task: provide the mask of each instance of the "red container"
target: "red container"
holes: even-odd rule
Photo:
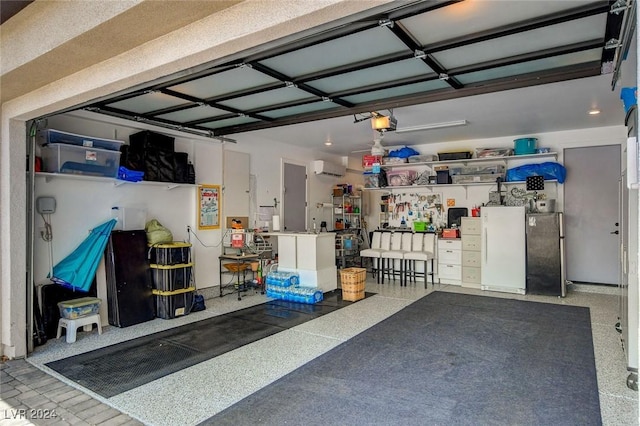
[[[368,155],[363,155],[362,160],[362,165],[363,169],[368,170],[372,168],[374,163],[381,164],[382,162],[382,156],[378,155],[374,155],[366,154]]]
[[[443,229],[442,234],[442,238],[458,238],[458,230],[456,229]]]

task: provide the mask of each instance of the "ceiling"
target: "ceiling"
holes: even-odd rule
[[[61,1],[26,1],[0,0],[2,47],[3,52],[0,83],[0,102],[6,102],[46,86],[75,73],[112,58],[117,57],[148,42],[164,37],[174,31],[238,4],[245,0],[161,0],[140,0],[124,2],[112,2],[108,5],[98,1],[65,2]],[[68,22],[65,28],[58,30],[61,22]]]
[[[386,131],[381,144],[388,148],[443,142],[451,143],[452,149],[467,149],[465,141],[470,140],[517,136],[531,136],[538,137],[543,133],[568,130],[624,125],[625,113],[619,97],[619,90],[611,91],[611,74],[468,97],[399,108],[394,110],[399,128],[445,123],[464,119],[468,122],[464,126],[400,133]],[[351,115],[335,118],[250,132],[265,141],[283,142],[344,156],[354,154],[362,155],[363,151],[370,151],[375,136],[369,121],[356,123]],[[602,112],[597,115],[587,114],[594,107]],[[635,74],[629,84],[619,86],[635,86]],[[324,146],[325,141],[332,142],[331,146]],[[620,82],[626,81],[626,73]]]
[[[254,54],[200,68],[198,72],[138,88],[82,107],[86,110],[213,137],[233,137],[238,134],[259,132],[261,138],[316,148],[343,155],[370,148],[373,135],[369,118],[374,111],[398,118],[398,132],[385,132],[383,144],[398,145],[473,139],[622,124],[624,116],[617,90],[612,90],[613,72],[619,55],[628,48],[621,38],[630,21],[634,23],[635,2],[587,1],[461,1],[394,1],[387,11],[375,14]],[[466,126],[400,134],[401,128],[466,119]],[[586,111],[596,107],[602,111],[599,116],[589,116]],[[621,76],[635,86],[635,66],[633,76]],[[635,44],[630,51],[635,65]],[[619,39],[609,49],[610,40]],[[623,8],[629,2],[633,9]]]

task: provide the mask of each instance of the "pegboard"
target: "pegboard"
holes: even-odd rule
[[[405,192],[401,193],[393,193],[388,195],[389,227],[400,227],[403,216],[405,221],[407,228],[412,228],[413,221],[430,221],[435,224],[439,225],[446,222],[445,208],[443,205],[443,197],[441,193],[426,193]]]

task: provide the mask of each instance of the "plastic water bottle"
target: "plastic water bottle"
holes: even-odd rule
[[[299,275],[294,273],[292,273],[289,279],[290,283],[290,284],[295,286],[299,285]]]

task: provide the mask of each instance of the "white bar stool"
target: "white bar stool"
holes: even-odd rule
[[[72,343],[76,341],[76,336],[77,328],[84,327],[84,331],[88,332],[92,330],[92,325],[96,323],[99,335],[103,334],[99,314],[93,314],[74,319],[60,318],[58,325],[57,334],[56,338],[61,338],[62,327],[66,328],[66,343]]]

